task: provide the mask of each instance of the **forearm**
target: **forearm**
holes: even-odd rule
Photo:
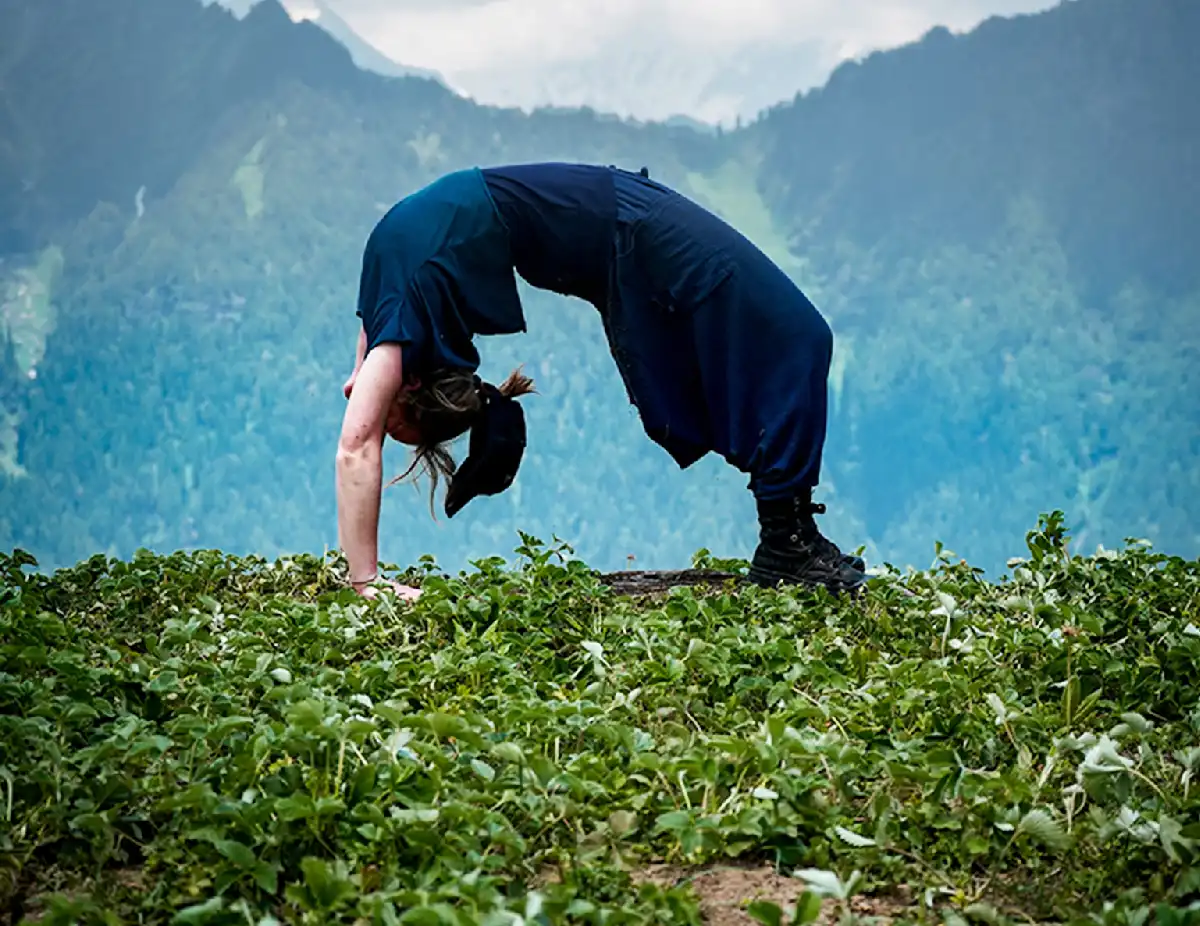
[[[347,558],[351,581],[369,580],[375,573],[378,561],[378,530],[382,480],[382,448],[372,443],[351,451],[339,449],[336,460],[336,469],[339,543]]]

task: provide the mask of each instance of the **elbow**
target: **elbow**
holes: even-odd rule
[[[369,435],[348,437],[344,435],[339,441],[336,452],[336,462],[339,469],[359,465],[375,463],[381,459],[382,453],[381,440],[373,438]]]
[[[361,414],[354,414],[348,407],[346,417],[340,430],[337,447],[337,455],[339,459],[355,460],[381,455],[384,436],[383,421],[364,420]]]

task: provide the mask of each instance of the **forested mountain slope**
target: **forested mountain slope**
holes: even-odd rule
[[[332,456],[355,335],[354,298],[362,243],[379,214],[397,198],[457,166],[549,158],[643,166],[719,211],[766,248],[827,311],[839,338],[825,484],[828,531],[841,543],[896,562],[928,562],[936,539],[994,569],[1041,510],[1065,508],[1083,547],[1136,535],[1191,556],[1200,546],[1200,413],[1195,369],[1200,358],[1195,112],[1197,8],[1186,0],[1075,0],[1042,15],[989,22],[967,37],[935,32],[918,44],[839,69],[825,88],[797,99],[740,132],[707,137],[683,127],[633,125],[585,111],[523,114],[462,101],[432,81],[384,78],[355,68],[347,52],[312,24],[294,24],[273,0],[260,3],[244,20],[191,0],[49,0],[0,4],[0,227],[7,339],[0,385],[0,546],[22,546],[52,565],[98,552],[200,545],[268,555],[335,545]],[[583,303],[527,292],[528,335],[482,342],[486,374],[526,362],[542,393],[527,405],[532,443],[515,489],[435,525],[421,496],[394,487],[385,494],[382,556],[407,563],[428,552],[449,566],[511,549],[516,529],[566,538],[595,566],[682,564],[697,547],[744,556],[754,542],[753,510],[741,476],[713,458],[682,474],[642,434],[605,348],[596,313]]]

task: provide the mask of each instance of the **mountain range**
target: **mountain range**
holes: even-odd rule
[[[385,76],[393,77],[416,76],[435,80],[446,86],[445,79],[434,70],[405,66],[389,58],[355,32],[345,20],[323,0],[282,0],[282,6],[295,22],[311,22],[323,30],[345,47],[358,67]],[[219,2],[240,17],[244,17],[257,0],[207,0],[207,2]]]
[[[399,0],[389,7],[367,0],[283,0],[292,16],[310,18],[349,48],[358,65],[385,74],[412,72],[434,74],[409,67],[405,55],[418,55],[427,66],[444,67],[437,79],[476,102],[525,109],[583,106],[645,121],[695,119],[706,132],[718,124],[727,129],[756,118],[763,110],[821,85],[840,62],[910,41],[938,22],[957,31],[967,31],[988,16],[1035,12],[1052,5],[1055,0],[917,0],[881,3],[876,0],[819,1],[801,4],[772,0],[749,5],[739,17],[727,0],[702,0],[685,17],[670,0],[642,0],[636,3],[580,3],[541,8],[538,0],[427,2],[423,0]],[[218,0],[243,15],[256,0]],[[361,37],[369,29],[371,43]]]
[[[1200,180],[1195,170],[1200,6],[1189,0],[1074,0],[1037,15],[991,19],[965,35],[935,28],[915,43],[840,65],[826,81],[732,132],[636,122],[582,108],[533,111],[480,105],[423,76],[374,73],[319,24],[266,0],[242,14],[190,0],[42,0],[0,6],[0,547],[21,546],[50,566],[98,554],[200,546],[272,556],[336,544],[330,461],[357,324],[353,310],[362,245],[378,215],[399,197],[455,167],[552,158],[642,167],[733,222],[789,272],[829,318],[836,337],[829,433],[820,496],[830,507],[822,526],[844,547],[862,546],[871,562],[926,564],[942,544],[997,572],[1042,511],[1063,508],[1081,547],[1142,537],[1187,556],[1200,548]],[[512,491],[476,503],[451,522],[432,522],[422,499],[399,487],[386,492],[381,539],[384,559],[411,563],[427,553],[449,567],[511,550],[518,531],[565,538],[596,566],[681,566],[698,550],[748,556],[757,532],[744,478],[714,457],[681,474],[642,434],[589,306],[523,288],[530,333],[479,344],[488,377],[525,362],[540,390],[528,407],[531,447]],[[390,447],[389,470],[405,461]]]

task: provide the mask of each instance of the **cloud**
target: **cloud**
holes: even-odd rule
[[[390,57],[405,64],[438,70],[456,87],[480,101],[505,105],[584,105],[644,118],[660,118],[677,112],[714,120],[747,114],[822,81],[839,61],[913,40],[937,24],[962,32],[988,16],[1031,12],[1053,5],[1054,0],[326,0],[356,31]],[[742,75],[748,62],[754,64],[761,92]]]

